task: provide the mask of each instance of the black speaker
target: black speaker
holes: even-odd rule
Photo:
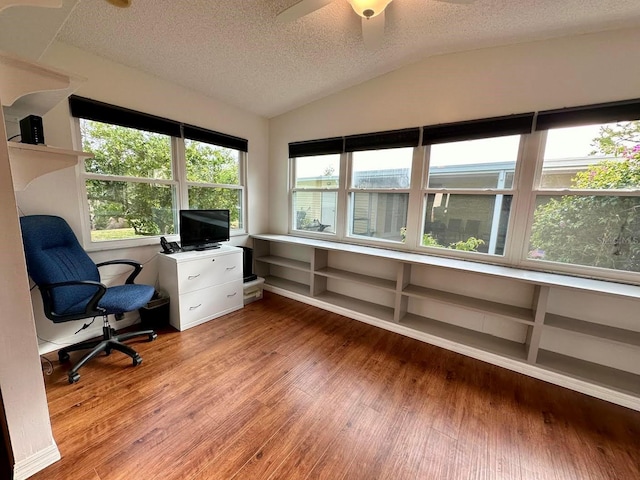
[[[242,247],[243,251],[243,283],[249,282],[256,279],[257,275],[253,273],[253,249],[248,247]]]
[[[30,115],[20,120],[20,126],[21,142],[31,144],[44,144],[43,122],[41,117],[34,115]]]

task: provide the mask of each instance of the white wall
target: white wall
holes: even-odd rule
[[[87,79],[75,93],[79,95],[248,139],[247,222],[249,234],[268,230],[268,120],[195,92],[62,43],[55,43],[40,61]],[[77,167],[58,171],[38,177],[23,192],[15,192],[20,214],[59,214],[68,221],[81,239],[82,213],[79,192],[80,184]],[[43,316],[39,292],[34,290],[32,298],[41,353],[56,350],[60,344],[75,342],[101,334],[101,322],[97,321],[88,329],[76,335],[73,333],[82,325],[83,321],[54,324]],[[72,135],[72,119],[69,114],[68,103],[64,101],[43,117],[46,144],[62,148],[80,149],[80,145],[74,145]],[[157,279],[155,260],[159,247],[155,245],[128,249],[90,252],[95,261],[117,258],[132,258],[145,264],[139,283],[155,284]],[[125,269],[106,271],[106,283],[123,281]],[[119,329],[138,319],[137,314],[131,314],[118,324]],[[244,245],[248,239],[247,235],[232,238],[231,244]]]
[[[272,119],[270,123],[270,216],[269,233],[287,233],[287,146],[289,142],[442,123],[640,97],[640,64],[630,59],[636,58],[640,39],[640,29],[624,30],[579,36],[433,57],[348,89]]]

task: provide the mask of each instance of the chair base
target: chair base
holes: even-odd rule
[[[70,384],[76,383],[81,378],[77,371],[90,360],[104,351],[108,355],[114,350],[119,351],[131,357],[133,361],[133,365],[136,366],[142,363],[142,358],[133,348],[121,342],[135,337],[144,336],[148,336],[148,340],[152,341],[157,338],[157,334],[152,330],[145,330],[133,332],[129,332],[118,335],[116,331],[105,322],[105,326],[103,326],[103,336],[101,340],[93,340],[82,342],[63,348],[58,351],[58,355],[60,363],[65,363],[69,361],[69,352],[83,350],[91,349],[91,351],[84,355],[72,368],[68,373],[68,380]]]

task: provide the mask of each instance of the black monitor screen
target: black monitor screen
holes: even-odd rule
[[[218,242],[228,241],[230,237],[230,219],[229,210],[218,209],[214,210],[180,210],[180,230],[181,246],[183,250],[206,249],[219,247]]]

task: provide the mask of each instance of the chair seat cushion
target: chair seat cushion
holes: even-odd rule
[[[118,314],[139,309],[147,304],[151,299],[155,291],[154,287],[149,285],[126,284],[117,286],[109,287],[99,303],[99,307],[104,308],[108,314]]]

